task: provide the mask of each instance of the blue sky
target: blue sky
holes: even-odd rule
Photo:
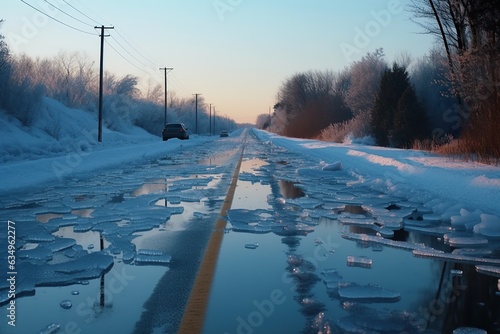
[[[168,75],[168,88],[179,97],[189,97],[195,93],[202,93],[206,103],[214,103],[217,111],[240,122],[254,122],[257,114],[266,113],[275,102],[276,93],[283,80],[298,72],[310,70],[340,70],[377,48],[383,47],[389,62],[400,52],[405,51],[417,57],[426,53],[433,46],[433,37],[421,34],[420,28],[410,20],[411,13],[406,10],[410,0],[163,0],[123,0],[119,1],[95,0],[23,0],[31,5],[51,14],[57,19],[89,34],[72,29],[45,17],[19,0],[3,1],[0,19],[6,20],[0,31],[5,36],[14,54],[25,53],[34,57],[55,56],[61,51],[84,52],[98,64],[99,56],[99,38],[92,26],[99,24],[113,25],[116,30],[111,30],[105,48],[105,69],[118,75],[133,74],[139,76],[144,86],[149,77],[163,84],[163,75],[158,68],[166,66],[175,68]],[[84,22],[77,21],[57,10],[54,6]],[[86,16],[76,11],[72,6],[83,12]],[[122,56],[108,46],[114,47]],[[129,63],[121,57],[129,58]]]

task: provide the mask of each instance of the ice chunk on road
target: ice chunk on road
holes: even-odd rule
[[[39,334],[51,334],[55,333],[60,330],[60,325],[57,323],[52,323],[50,324],[39,332]]]
[[[76,244],[76,240],[75,239],[67,238],[56,238],[54,241],[47,243],[44,244],[45,247],[49,249],[53,252],[57,252],[74,246]]]
[[[447,242],[453,247],[470,247],[485,246],[488,244],[488,240],[483,238],[471,237],[452,237],[447,240]]]
[[[365,256],[347,256],[347,265],[353,267],[371,268],[373,260]]]
[[[38,247],[32,249],[26,250],[22,250],[18,251],[17,256],[19,259],[23,259],[31,261],[40,261],[44,263],[51,260],[53,256],[53,252],[49,249],[48,248],[41,245],[36,246]]]
[[[138,255],[145,255],[156,256],[163,255],[163,252],[159,250],[147,249],[139,249],[137,252]]]
[[[321,206],[324,203],[321,201],[313,198],[305,197],[302,197],[294,199],[289,199],[287,200],[287,204],[304,209],[315,209]]]
[[[481,265],[477,265],[476,268],[477,272],[491,276],[498,277],[500,277],[500,266],[491,266]]]
[[[323,281],[327,288],[327,289],[331,290],[335,290],[339,288],[339,284],[341,283],[343,278],[340,274],[337,269],[326,269],[322,271]]]
[[[453,331],[453,334],[487,334],[487,331],[481,329],[469,327],[459,327]]]
[[[172,257],[163,253],[164,252],[157,250],[145,249],[141,249],[136,253],[138,253],[135,257],[135,263],[138,265],[166,265],[170,263]]]
[[[343,333],[405,333],[409,332],[414,333],[413,331],[405,331],[411,326],[408,320],[408,316],[406,312],[400,312],[392,310],[381,310],[354,303],[356,304],[351,307],[346,308],[352,315],[338,319],[336,323]]]
[[[496,238],[500,238],[500,218],[496,216],[488,214],[481,214],[481,223],[475,225],[473,229],[475,233],[480,234],[486,237]]]
[[[429,249],[419,249],[413,250],[413,254],[418,257],[426,258],[430,258],[461,263],[479,264],[490,265],[496,265],[500,266],[500,259],[486,258],[472,257],[474,256],[459,255],[448,253],[443,252],[435,249],[427,248]]]
[[[53,286],[71,284],[84,280],[98,277],[111,268],[113,264],[113,257],[101,252],[95,252],[67,262],[50,265],[46,264],[39,265],[24,261],[17,264],[18,281],[16,281],[16,295],[25,292],[35,291],[35,286],[44,286],[49,285]],[[0,281],[0,303],[4,302],[8,300],[6,287],[7,281],[4,282]]]
[[[481,212],[478,210],[471,212],[465,209],[460,209],[460,215],[455,215],[451,216],[451,224],[455,229],[460,230],[472,230],[475,225],[481,221]]]
[[[399,301],[401,297],[400,293],[384,288],[380,286],[370,284],[366,285],[358,285],[354,283],[344,286],[340,286],[338,292],[340,298],[346,300],[351,301],[355,301],[369,303],[390,303]]]
[[[476,257],[486,257],[492,254],[492,251],[487,249],[483,249],[465,248],[457,248],[452,251],[452,254]]]
[[[327,165],[322,168],[323,171],[338,171],[342,169],[342,163],[339,161]]]
[[[65,309],[70,309],[72,306],[72,304],[70,300],[64,300],[60,302],[60,306]]]

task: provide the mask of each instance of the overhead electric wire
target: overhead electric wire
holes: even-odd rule
[[[113,35],[110,35],[110,36],[125,52],[134,59],[142,65],[147,68],[153,71],[152,72],[152,73],[154,72],[150,67],[142,62],[133,55],[121,44],[119,42]]]
[[[101,23],[98,23],[99,22],[91,18],[91,20],[97,23],[97,26],[98,25],[102,25],[102,21],[103,22],[107,21],[105,20],[97,14],[93,12],[90,8],[85,5],[85,4],[78,0],[72,0],[78,2],[82,7],[86,8],[88,12],[89,12],[95,16],[97,16],[97,18],[101,20]],[[63,0],[66,4],[68,2],[64,0]]]
[[[100,25],[102,24],[97,21],[93,19],[75,7],[67,1],[65,0],[62,1],[65,3],[76,11],[78,12],[95,23],[95,24]]]
[[[122,58],[130,64],[139,70],[145,73],[149,73],[143,69],[142,69],[133,63],[128,59],[124,56],[114,47],[107,41],[106,40],[106,44],[112,49]]]
[[[158,81],[155,74],[156,70],[139,59],[130,52],[118,39],[111,35],[110,35],[119,47],[138,63],[146,69],[142,68],[127,58],[115,47],[106,40],[107,45],[119,55],[123,59],[140,71],[154,77],[156,81]],[[114,30],[123,41],[139,56],[146,61],[151,64],[156,68],[157,64],[141,52],[129,41],[130,37],[126,36],[125,32],[120,33],[117,29]],[[91,35],[95,35],[95,34],[75,27],[60,20],[48,14],[32,5],[24,0],[20,0],[25,4],[35,10],[55,21],[74,30]],[[48,4],[62,13],[79,22],[88,26],[94,27],[94,25],[79,19],[76,17],[59,8],[55,5],[47,0],[43,0]],[[175,74],[173,74],[172,84],[184,94],[188,95],[190,94],[184,85],[179,80]],[[89,16],[66,0],[61,0],[74,10],[97,25],[101,25],[98,21]],[[78,0],[74,0],[82,6],[86,8],[88,12],[93,12]]]
[[[89,26],[93,27],[93,25],[83,21],[75,17],[70,14],[67,13],[58,7],[51,3],[47,0],[44,0],[45,2],[57,10],[70,17],[79,22]]]
[[[118,29],[115,29],[115,32],[138,54],[147,61],[152,64],[155,68],[158,67],[156,63],[152,61],[147,57],[145,56],[132,45],[127,39],[128,38],[130,39],[128,36],[126,37],[121,34]]]
[[[87,34],[91,35],[95,35],[96,34],[92,33],[76,28],[57,19],[39,9],[28,3],[24,0],[21,0],[21,3],[22,2],[30,7],[44,15],[61,24],[77,31]]]
[[[179,88],[184,94],[189,95],[190,95],[189,90],[182,84],[177,76],[173,71],[171,76],[173,80],[173,84]]]

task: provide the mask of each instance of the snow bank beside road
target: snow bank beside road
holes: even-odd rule
[[[125,133],[113,131],[104,127],[102,143],[97,143],[97,120],[94,114],[81,110],[68,108],[53,99],[45,98],[37,116],[35,123],[29,127],[25,127],[16,119],[0,111],[0,125],[2,129],[0,136],[0,172],[2,179],[0,186],[0,193],[18,191],[48,182],[61,182],[67,177],[72,177],[101,169],[151,158],[162,155],[180,148],[195,145],[211,139],[207,137],[191,136],[191,140],[183,141],[175,139],[163,142],[159,136],[155,136],[138,127],[132,127]]]
[[[426,203],[449,220],[452,215],[460,215],[460,209],[464,208],[470,211],[478,209],[482,212],[492,214],[500,217],[500,168],[476,163],[469,163],[461,161],[452,162],[449,158],[419,151],[395,149],[371,146],[335,144],[312,140],[291,139],[282,137],[262,131],[254,130],[255,134],[263,141],[267,141],[287,149],[310,157],[325,164],[330,164],[340,160],[343,168],[357,175],[359,180],[374,188],[400,196],[404,196],[417,202]]]

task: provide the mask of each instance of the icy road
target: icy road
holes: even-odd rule
[[[499,207],[500,175],[498,168],[453,161],[419,152],[288,139],[251,129],[232,132],[228,138],[198,137],[182,142],[177,140],[132,146],[118,150],[90,152],[80,163],[65,169],[64,158],[13,164],[0,167],[5,180],[0,189],[0,214],[3,227],[0,233],[0,303],[1,311],[0,333],[370,333],[462,333],[500,333],[500,211]],[[32,179],[19,177],[35,166]]]

